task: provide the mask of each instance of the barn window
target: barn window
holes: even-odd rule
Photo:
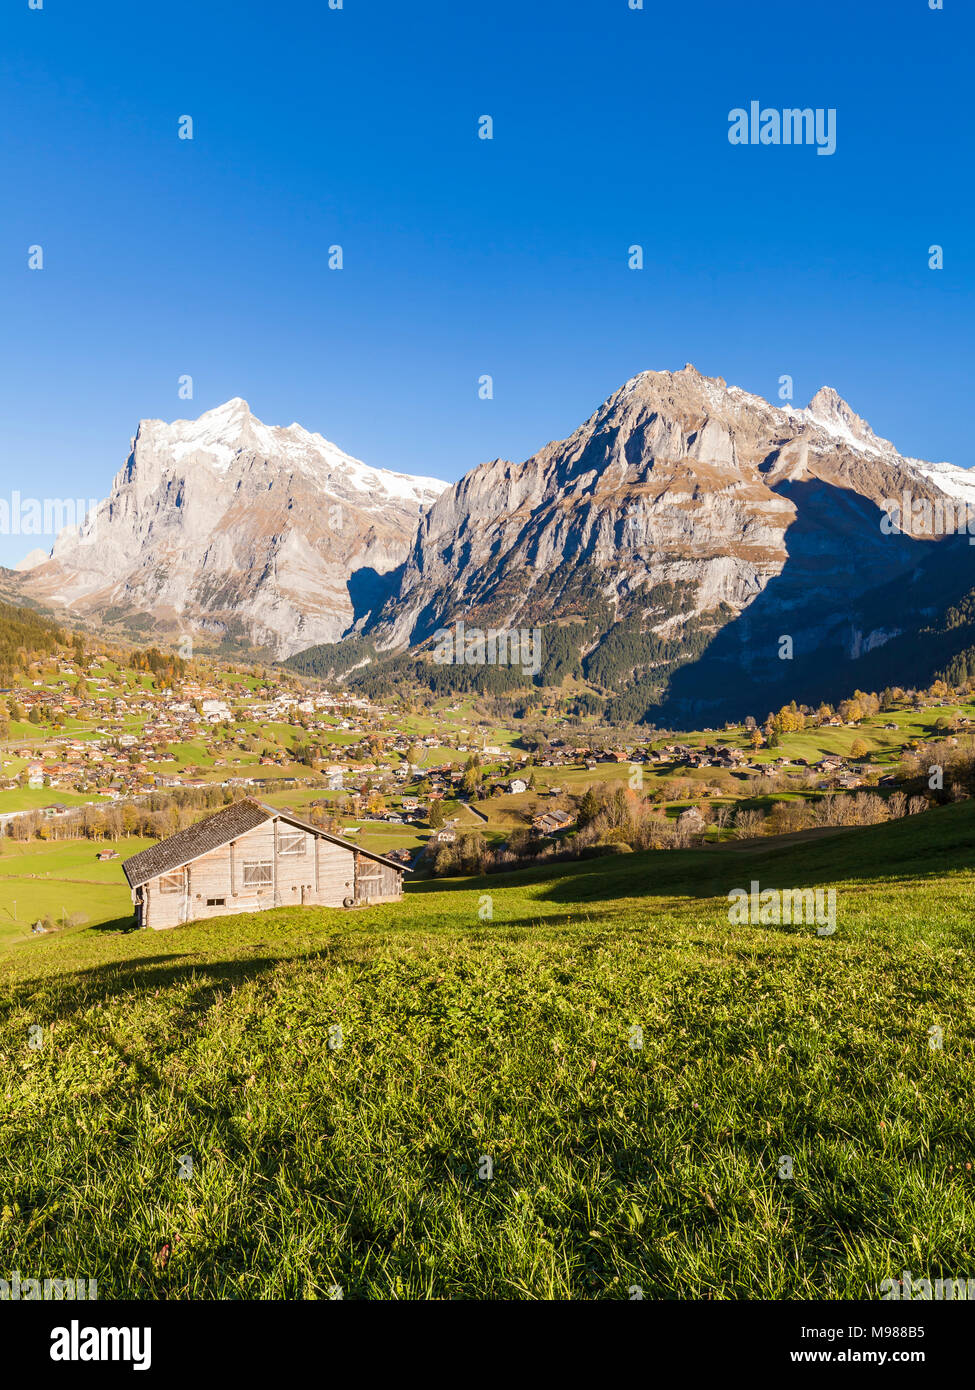
[[[243,883],[245,887],[270,886],[273,882],[273,861],[268,860],[245,862],[243,866]]]
[[[227,899],[223,898],[207,898],[207,907],[221,906],[225,905]]]
[[[183,893],[185,887],[183,870],[178,871],[161,876],[159,882],[160,893],[167,894]]]
[[[278,853],[283,856],[300,856],[306,854],[306,837],[303,831],[289,831],[280,831],[278,842]]]

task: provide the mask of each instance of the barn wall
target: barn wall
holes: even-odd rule
[[[144,886],[144,926],[165,928],[177,925],[180,921],[180,914],[183,896],[178,894],[168,895],[160,892],[158,879],[154,879]]]
[[[398,901],[402,896],[402,874],[394,868],[370,859],[365,855],[356,853],[356,901],[366,903],[373,903],[393,900]]]
[[[346,899],[356,897],[355,852],[281,822],[268,822],[234,841],[192,861],[187,867],[189,885],[185,916],[182,912],[183,898],[178,894],[161,894],[157,878],[145,886],[145,926],[156,928],[176,926],[183,920],[195,921],[282,906],[316,905],[341,907]],[[370,901],[401,897],[401,876],[394,870],[364,859],[378,874],[379,896],[370,896]],[[272,882],[266,885],[244,884],[245,865],[268,860],[272,865]],[[302,849],[300,853],[283,853],[285,836]]]

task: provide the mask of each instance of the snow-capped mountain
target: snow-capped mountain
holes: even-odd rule
[[[522,464],[498,459],[479,465],[454,485],[372,468],[300,426],[267,427],[237,398],[193,421],[143,421],[109,496],[81,527],[59,535],[50,559],[15,577],[26,596],[97,618],[102,627],[163,643],[193,632],[284,657],[364,631],[382,652],[417,646],[457,619],[483,627],[540,626],[563,671],[571,668],[608,692],[634,692],[627,716],[669,699],[707,712],[729,691],[767,706],[775,688],[804,699],[831,673],[854,685],[889,661],[895,679],[910,681],[918,637],[973,588],[975,553],[964,536],[890,534],[883,508],[906,495],[935,507],[975,501],[975,479],[964,469],[903,456],[826,386],[803,408],[773,403],[687,366],[680,371],[644,371],[617,390],[567,439],[547,445]]]
[[[273,428],[256,419],[243,399],[235,398],[193,420],[142,420],[108,498],[77,528],[61,532],[46,564],[33,565],[24,577],[25,591],[39,600],[140,627],[147,639],[172,640],[174,634],[201,632],[285,655],[317,642],[334,641],[369,607],[384,597],[391,573],[405,560],[420,512],[448,486],[440,481],[373,468],[297,424]]]
[[[975,556],[963,538],[953,537],[951,549],[884,529],[884,503],[905,494],[934,503],[954,495],[975,498],[975,481],[964,469],[903,457],[828,387],[819,390],[805,409],[776,405],[688,366],[677,372],[648,371],[627,382],[566,440],[549,444],[522,464],[496,460],[480,465],[449,489],[424,513],[397,591],[372,629],[381,649],[420,643],[457,619],[482,626],[560,626],[559,651],[570,633],[586,675],[616,689],[638,679],[669,689],[678,667],[697,662],[702,670],[684,681],[689,699],[706,700],[716,685],[757,686],[796,677],[799,666],[855,660],[915,626],[925,610],[975,569]],[[794,657],[781,659],[782,636],[791,637]]]

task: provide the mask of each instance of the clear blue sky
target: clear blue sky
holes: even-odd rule
[[[954,0],[932,13],[927,0],[662,3],[632,12],[623,0],[353,0],[335,12],[323,1],[44,0],[43,11],[9,0],[0,19],[3,216],[0,220],[0,494],[105,496],[139,418],[193,416],[237,394],[267,423],[302,422],[371,464],[454,479],[486,457],[521,458],[570,431],[627,378],[644,369],[695,366],[771,398],[783,372],[794,376],[797,405],[827,382],[904,452],[971,465],[973,353],[972,3]],[[735,147],[728,143],[728,112],[755,99],[769,107],[836,107],[837,153],[825,158],[809,147]],[[15,563],[35,541],[0,537],[0,562]],[[645,246],[646,269],[629,271],[625,252],[633,242]],[[44,245],[44,271],[27,271],[27,247]],[[192,373],[196,399],[178,401],[177,377]],[[494,376],[495,400],[476,399],[480,374]],[[495,140],[477,140],[479,115],[494,116]],[[329,244],[344,246],[345,269],[327,269]],[[945,269],[928,269],[929,244],[944,245]],[[176,138],[181,115],[194,117],[193,142]]]

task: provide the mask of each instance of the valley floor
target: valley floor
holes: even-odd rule
[[[972,1269],[973,1126],[975,803],[965,802],[889,824],[778,846],[766,841],[728,851],[631,854],[503,876],[415,884],[402,905],[355,912],[292,909],[152,933],[120,932],[118,920],[28,941],[11,940],[0,957],[0,1043],[5,1059],[0,1137],[0,1276],[97,1278],[99,1298],[327,1298],[337,1285],[347,1298],[625,1299],[636,1284],[647,1298],[814,1299],[874,1297],[885,1278],[961,1277]],[[764,888],[835,888],[838,930],[729,923],[727,893],[756,881]]]

